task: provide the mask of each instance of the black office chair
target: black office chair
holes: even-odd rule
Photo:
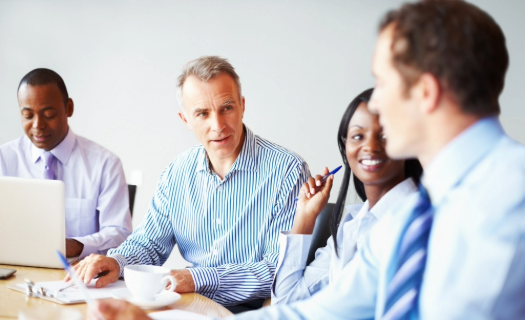
[[[332,203],[328,203],[321,213],[319,215],[316,220],[316,222],[312,236],[312,241],[307,260],[306,265],[310,264],[314,259],[316,250],[319,248],[326,246],[328,238],[331,236],[330,227],[330,222],[332,211],[336,205]]]
[[[133,215],[133,210],[135,198],[137,187],[136,185],[129,185],[128,183],[129,202],[129,205],[131,216]]]

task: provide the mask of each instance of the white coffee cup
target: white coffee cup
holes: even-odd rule
[[[163,291],[174,291],[177,284],[175,278],[170,275],[170,269],[158,266],[144,265],[129,265],[124,268],[124,277],[126,285],[130,292],[139,300],[151,301],[155,299],[155,296]],[[166,285],[171,282],[170,288],[165,289]]]

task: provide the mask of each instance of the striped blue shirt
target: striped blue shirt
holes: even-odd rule
[[[197,292],[223,305],[234,305],[250,300],[269,297],[279,253],[278,238],[281,231],[291,229],[296,209],[294,198],[298,195],[300,188],[310,175],[307,164],[301,157],[286,149],[255,135],[245,126],[246,135],[241,152],[223,180],[211,170],[205,150],[201,144],[178,156],[164,171],[159,180],[156,191],[144,220],[122,245],[109,251],[107,255],[117,259],[122,273],[125,266],[131,264],[163,265],[177,242],[183,257],[194,265],[190,269]]]

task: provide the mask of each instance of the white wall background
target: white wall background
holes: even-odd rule
[[[122,160],[127,177],[134,170],[141,170],[145,176],[137,194],[133,224],[137,227],[147,210],[158,177],[165,166],[179,153],[197,143],[192,133],[183,126],[176,114],[175,82],[183,64],[202,55],[217,55],[228,58],[240,75],[246,102],[245,122],[255,133],[295,151],[306,159],[313,173],[325,166],[332,168],[341,163],[335,139],[340,118],[348,103],[361,91],[373,85],[370,66],[378,22],[386,11],[396,6],[403,1],[341,0],[317,1],[305,0],[283,1],[214,1],[210,0],[178,1],[61,1],[57,0],[39,1],[0,0],[0,145],[22,135],[16,96],[17,83],[29,71],[40,66],[56,70],[64,79],[77,108],[69,123],[75,132],[97,142],[117,154]],[[521,0],[478,0],[473,1],[491,14],[506,33],[511,60],[506,86],[501,99],[503,124],[508,134],[525,144],[525,90],[522,78],[525,72],[524,18],[525,2]],[[175,251],[168,263],[171,267],[184,267],[185,263]],[[330,201],[335,201],[335,190]]]

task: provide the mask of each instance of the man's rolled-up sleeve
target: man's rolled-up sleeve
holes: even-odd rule
[[[169,177],[170,172],[168,167],[163,173],[159,179],[156,191],[149,208],[142,222],[133,232],[118,248],[109,250],[107,256],[116,259],[120,266],[121,275],[122,277],[125,265],[135,265],[139,264],[160,266],[167,260],[176,242],[171,222],[173,213],[170,210],[170,200],[167,195],[170,185]]]

